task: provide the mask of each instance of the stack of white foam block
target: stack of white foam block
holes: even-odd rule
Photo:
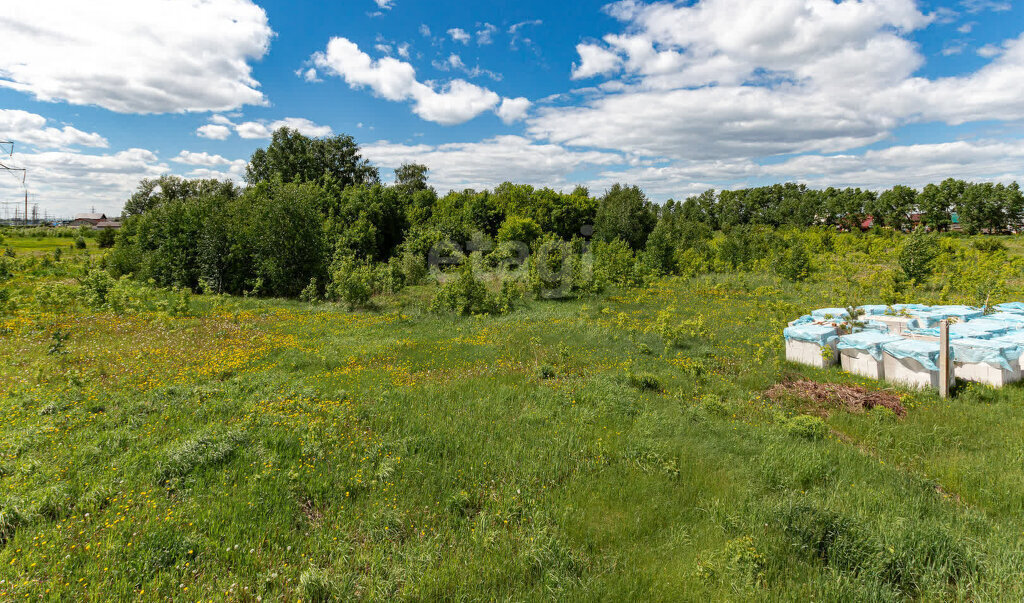
[[[883,369],[885,379],[891,382],[917,388],[938,388],[940,379],[938,370],[930,370],[911,358],[895,358],[887,352],[883,354]],[[951,370],[949,377],[950,386],[954,381],[954,376]]]
[[[969,363],[953,362],[953,373],[956,378],[989,385],[995,387],[1002,387],[1010,383],[1020,381],[1022,376],[1019,360],[1012,363],[1009,370],[1001,366],[988,363]]]
[[[889,333],[896,334],[902,334],[912,328],[916,325],[916,319],[910,316],[875,315],[867,318],[871,321],[885,324],[888,328]]]
[[[845,349],[840,351],[841,356],[840,360],[842,368],[849,373],[869,378],[880,380],[884,379],[884,362],[876,359],[869,353],[863,350]]]
[[[815,343],[790,339],[786,341],[786,357],[788,361],[808,365],[817,368],[825,368],[836,363],[838,359],[838,352],[834,341],[823,347]]]

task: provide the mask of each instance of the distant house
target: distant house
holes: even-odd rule
[[[96,223],[95,226],[96,229],[119,229],[121,226],[121,221],[111,220],[102,220]]]
[[[74,220],[69,223],[70,226],[89,226],[96,227],[101,221],[107,221],[107,217],[101,213],[82,213],[76,215]]]

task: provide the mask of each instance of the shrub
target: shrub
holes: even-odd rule
[[[638,262],[633,252],[625,241],[616,238],[608,242],[598,242],[593,246],[595,272],[599,274],[601,279],[609,283],[620,286],[629,287],[642,285],[648,275],[647,271],[649,267],[642,262]]]
[[[529,276],[529,287],[536,298],[541,299],[561,298],[570,294],[573,289],[573,281],[572,264],[570,258],[571,252],[568,243],[554,235],[549,234],[539,241],[530,259]]]
[[[976,250],[987,253],[1004,252],[1008,250],[1007,246],[1003,242],[998,239],[992,238],[981,238],[973,241],[972,245]]]
[[[785,424],[788,432],[792,435],[810,440],[820,440],[829,434],[829,428],[822,418],[806,415],[798,415],[787,420]]]
[[[684,347],[694,341],[711,338],[711,332],[707,326],[703,315],[698,315],[693,318],[675,321],[672,314],[673,309],[669,308],[658,313],[658,317],[654,329],[661,337],[665,345],[669,347]]]
[[[657,377],[649,373],[634,373],[627,376],[627,381],[630,386],[640,391],[662,391],[663,388],[661,383]]]
[[[532,245],[534,241],[540,237],[542,233],[541,227],[532,219],[512,215],[507,217],[499,229],[497,235],[497,239],[499,243],[512,242],[520,242],[528,246]]]
[[[715,394],[706,394],[701,396],[699,406],[706,414],[720,417],[728,415],[729,413],[727,406],[722,401],[721,397]]]
[[[802,242],[797,241],[784,250],[777,259],[775,267],[776,272],[782,277],[790,281],[804,281],[812,272],[810,256],[806,248]]]
[[[523,290],[520,281],[512,279],[507,279],[502,281],[501,287],[499,291],[493,298],[492,307],[493,311],[499,314],[506,314],[512,312],[523,297]]]
[[[99,247],[104,249],[113,247],[116,240],[116,231],[111,228],[105,228],[98,231],[96,237],[97,243]]]
[[[538,378],[544,380],[554,378],[556,374],[555,368],[549,364],[543,364],[537,367],[537,374]]]
[[[916,230],[905,241],[899,251],[897,258],[898,263],[906,278],[916,282],[923,282],[933,272],[933,263],[939,252],[935,239],[920,230]]]
[[[329,288],[332,298],[345,303],[350,310],[367,305],[373,294],[376,282],[376,272],[370,263],[358,261],[350,256],[346,256],[333,264],[331,272],[332,281]]]
[[[377,273],[375,277],[375,290],[379,290],[380,292],[392,294],[400,292],[406,286],[406,277],[400,258],[391,258],[390,262],[380,264],[377,269]]]
[[[81,236],[77,236],[74,241],[75,248],[81,250],[86,249],[87,245],[86,240]]]
[[[106,271],[94,268],[89,270],[84,277],[80,278],[79,281],[83,289],[84,300],[87,305],[95,309],[103,308],[106,305],[109,292],[114,286],[116,282],[114,278]]]
[[[428,268],[423,257],[407,251],[403,253],[400,259],[401,265],[405,278],[405,284],[412,286],[417,285],[422,283],[428,273]]]
[[[309,303],[314,303],[320,300],[320,292],[318,283],[316,277],[312,277],[308,285],[302,290],[299,297],[301,301]]]
[[[430,306],[431,312],[449,311],[465,315],[490,313],[493,308],[485,285],[475,275],[470,262],[465,262],[459,272],[458,276],[443,284]]]

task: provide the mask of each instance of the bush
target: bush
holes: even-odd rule
[[[532,245],[534,241],[540,237],[542,233],[541,227],[534,220],[513,215],[506,218],[499,229],[497,235],[497,239],[499,243],[510,242],[520,242],[528,246]]]
[[[556,370],[552,365],[548,364],[543,364],[537,367],[537,374],[538,378],[544,380],[554,378],[556,375]]]
[[[400,258],[391,258],[390,262],[380,264],[377,269],[375,285],[375,290],[385,293],[394,294],[400,292],[406,286],[406,277]]]
[[[86,249],[87,245],[85,239],[81,236],[75,238],[74,243],[76,249],[82,250]]]
[[[822,418],[806,415],[798,415],[787,420],[785,424],[788,432],[792,435],[811,440],[819,440],[825,438],[829,432],[829,428]]]
[[[318,283],[316,277],[312,277],[310,282],[302,291],[299,296],[301,301],[309,303],[314,303],[320,300],[320,292]]]
[[[663,388],[661,383],[657,377],[649,373],[634,373],[627,376],[627,381],[630,386],[640,391],[652,391],[657,392],[662,391]]]
[[[723,417],[729,415],[728,407],[725,405],[720,396],[713,394],[706,394],[701,396],[699,406],[706,414],[716,416]]]
[[[400,259],[401,265],[405,278],[405,284],[412,286],[421,284],[428,274],[428,268],[423,257],[409,252],[404,252]]]
[[[116,240],[116,231],[111,228],[105,228],[98,231],[96,237],[97,243],[99,247],[104,249],[113,247]]]
[[[797,241],[784,250],[777,259],[775,267],[776,273],[780,276],[790,281],[804,281],[812,272],[810,256],[806,248],[802,242]]]
[[[897,258],[898,263],[906,278],[916,282],[923,282],[933,272],[933,264],[939,253],[938,245],[933,237],[926,234],[920,230],[915,230],[905,241],[899,251]]]
[[[376,283],[376,272],[373,266],[366,262],[358,261],[352,257],[346,256],[335,262],[331,270],[331,282],[329,289],[332,299],[344,302],[350,310],[366,306],[372,297]]]
[[[607,243],[603,242],[595,243],[593,248],[594,258],[594,269],[601,281],[624,287],[642,286],[648,275],[648,266],[641,262],[638,262],[633,252],[625,241],[616,238]]]
[[[449,311],[465,315],[490,313],[493,309],[486,287],[475,275],[470,262],[465,262],[459,272],[458,276],[443,284],[430,306],[431,312]]]
[[[91,269],[79,281],[83,289],[84,300],[87,305],[95,309],[103,308],[106,305],[109,292],[114,286],[116,282],[114,278],[104,270],[96,269]]]

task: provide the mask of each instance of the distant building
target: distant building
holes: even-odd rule
[[[93,226],[97,229],[119,229],[121,226],[121,222],[113,220],[101,220]]]
[[[74,219],[68,224],[71,226],[89,226],[96,227],[98,223],[108,220],[104,213],[82,213],[76,215]]]

